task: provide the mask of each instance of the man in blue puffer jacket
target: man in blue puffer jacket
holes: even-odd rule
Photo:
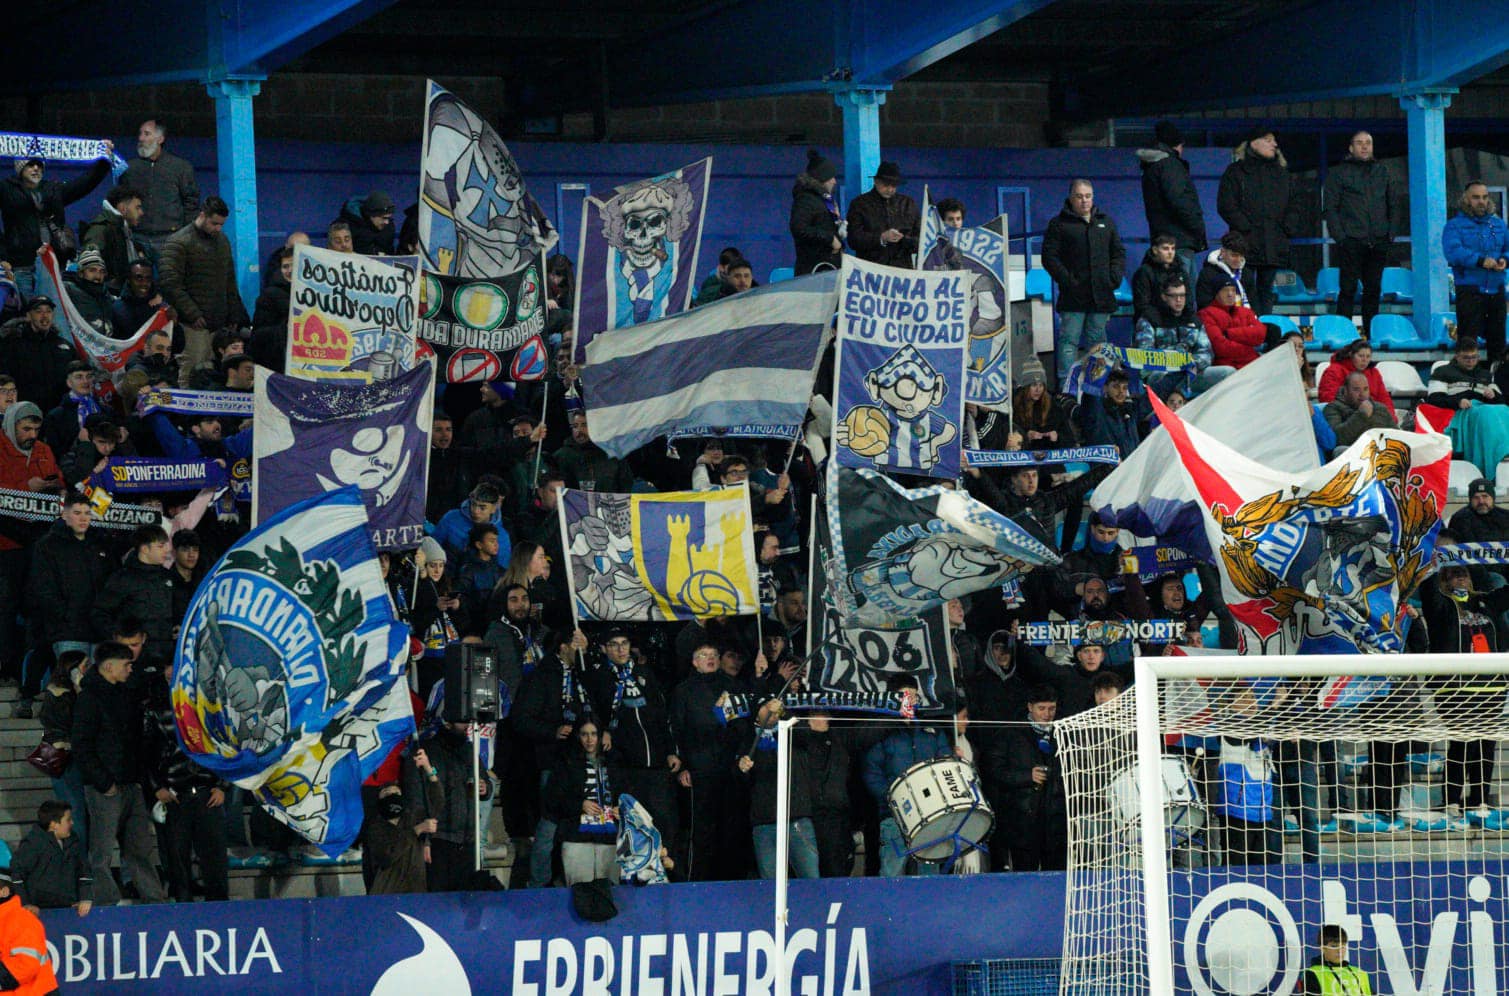
[[[1457,318],[1458,338],[1483,339],[1491,361],[1501,359],[1505,345],[1505,300],[1506,272],[1509,268],[1509,226],[1495,213],[1485,183],[1476,180],[1467,184],[1459,202],[1459,213],[1448,221],[1442,230],[1442,245],[1446,260],[1451,267],[1457,294]]]

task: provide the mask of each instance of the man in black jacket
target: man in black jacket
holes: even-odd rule
[[[3,222],[3,259],[11,264],[18,291],[25,298],[35,293],[35,271],[37,250],[49,240],[49,226],[66,227],[65,206],[80,200],[96,187],[110,172],[109,154],[113,151],[113,142],[102,142],[106,155],[95,161],[86,173],[66,183],[44,180],[44,160],[34,157],[15,161],[15,174],[0,181],[0,218]],[[60,267],[69,260],[59,259]]]
[[[426,516],[429,521],[438,522],[443,515],[463,502],[476,484],[478,454],[473,448],[455,445],[455,423],[447,412],[436,410],[433,416],[428,487],[426,494]]]
[[[866,261],[910,269],[917,251],[920,226],[920,211],[914,199],[897,192],[904,179],[897,163],[887,161],[881,163],[873,179],[873,189],[852,200],[847,215],[848,242],[858,256]]]
[[[1067,817],[1062,770],[1057,754],[1053,723],[1057,712],[1058,694],[1051,685],[1038,686],[1029,692],[1026,718],[1030,725],[1015,727],[1006,734],[1004,779],[1008,794],[1006,811],[1002,815],[1002,833],[996,837],[1010,848],[1013,871],[1061,870],[1067,866]]]
[[[130,264],[143,257],[135,242],[134,231],[143,216],[142,193],[126,185],[118,185],[107,194],[100,211],[85,230],[82,241],[85,247],[92,246],[100,252],[107,271],[106,285],[111,293],[119,296],[127,278]]]
[[[132,159],[120,181],[142,193],[143,214],[138,231],[150,244],[160,251],[167,237],[190,222],[198,210],[200,195],[193,167],[190,162],[165,150],[166,126],[162,121],[148,120],[140,126],[137,138],[137,156]]]
[[[33,547],[27,591],[31,601],[31,616],[38,628],[43,646],[49,647],[55,657],[69,650],[89,651],[92,644],[92,609],[97,594],[103,586],[112,566],[106,547],[90,532],[91,516],[89,500],[79,492],[70,491],[63,499],[60,517]]]
[[[847,223],[839,218],[833,194],[837,182],[835,165],[815,150],[809,150],[807,168],[797,177],[793,188],[789,224],[794,246],[794,276],[802,276],[814,272],[815,268],[835,269],[840,265],[843,242]]]
[[[1247,245],[1247,267],[1243,274],[1248,297],[1258,315],[1271,313],[1274,301],[1273,285],[1276,271],[1290,264],[1290,238],[1301,233],[1300,201],[1292,195],[1292,181],[1273,129],[1259,124],[1233,152],[1233,161],[1223,174],[1218,191],[1217,210],[1232,231],[1242,235]]]
[[[172,655],[180,620],[174,616],[174,575],[166,564],[171,549],[166,532],[160,526],[143,526],[134,531],[131,538],[132,552],[127,554],[124,564],[110,576],[96,598],[91,615],[96,635],[102,640],[110,638],[120,617],[129,616],[139,619],[148,637],[139,665],[143,677],[156,672]]]
[[[1368,132],[1359,131],[1352,137],[1347,158],[1329,170],[1323,188],[1324,216],[1330,238],[1337,244],[1340,286],[1335,313],[1351,319],[1353,315],[1357,282],[1362,284],[1361,312],[1364,332],[1370,328],[1372,318],[1378,313],[1382,275],[1393,239],[1405,230],[1403,191],[1387,167],[1374,158],[1374,139]]]
[[[1088,180],[1074,179],[1062,211],[1047,224],[1040,259],[1058,287],[1059,326],[1056,344],[1056,374],[1063,387],[1082,344],[1088,350],[1106,341],[1106,325],[1116,309],[1115,292],[1125,272],[1126,254],[1113,220],[1094,206],[1094,189]]]
[[[1183,159],[1184,137],[1175,124],[1161,120],[1155,127],[1156,144],[1151,148],[1137,150],[1137,155],[1142,173],[1142,193],[1149,235],[1168,234],[1175,237],[1179,256],[1192,281],[1194,276],[1193,261],[1195,254],[1207,248],[1206,228],[1198,193],[1192,180],[1188,163]]]
[[[193,762],[181,751],[176,734],[176,722],[170,691],[173,664],[169,663],[158,680],[151,681],[147,687],[144,757],[147,786],[154,794],[155,800],[164,805],[168,883],[175,902],[192,902],[194,891],[193,864],[196,857],[208,902],[228,899],[228,870],[226,826],[223,809],[227,786],[219,778]]]
[[[44,412],[51,410],[65,392],[65,380],[69,366],[77,357],[65,334],[54,323],[56,302],[44,295],[35,295],[29,299],[25,314],[0,324],[0,368],[14,377],[18,392],[17,400],[33,402]]]
[[[1460,542],[1497,542],[1509,540],[1509,510],[1497,508],[1493,482],[1486,478],[1472,480],[1468,488],[1468,506],[1453,513],[1447,526]],[[1497,573],[1509,580],[1509,567],[1501,566],[1494,568],[1476,568],[1471,571],[1475,586],[1481,590],[1487,589],[1486,574]]]
[[[113,906],[121,897],[111,871],[112,848],[119,839],[123,869],[145,902],[161,902],[167,898],[155,866],[156,849],[149,812],[140,787],[144,768],[143,713],[138,697],[126,686],[133,669],[131,649],[108,641],[96,649],[96,667],[84,676],[75,709],[71,739],[74,763],[80,766],[90,824],[90,856],[97,902]]]

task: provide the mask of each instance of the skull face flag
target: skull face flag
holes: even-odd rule
[[[416,547],[424,537],[424,509],[433,403],[433,365],[426,363],[389,380],[366,384],[320,383],[257,369],[252,502],[253,522],[260,523],[300,500],[347,485],[357,485],[367,506],[374,545],[384,551]]]
[[[827,563],[829,594],[847,626],[894,628],[953,598],[997,586],[1038,566],[1057,566],[1060,556],[1021,526],[965,494],[939,486],[908,490],[878,472],[829,466],[827,516],[833,552]]]
[[[253,792],[267,811],[332,856],[354,842],[362,823],[361,783],[414,727],[403,670],[409,629],[396,620],[371,540],[363,498],[351,486],[293,505],[237,541],[200,584],[188,609],[177,646],[171,694],[179,744],[193,762]]]
[[[1451,448],[1444,435],[1370,429],[1337,458],[1315,470],[1295,474],[1276,471],[1251,460],[1179,418],[1150,392],[1150,399],[1198,495],[1206,536],[1221,577],[1223,594],[1238,627],[1239,651],[1245,654],[1398,653],[1404,648],[1404,617],[1400,608],[1430,569],[1444,504]]]
[[[420,250],[428,269],[468,279],[506,277],[520,270],[555,245],[559,237],[534,199],[526,191],[521,170],[505,144],[484,118],[438,84],[427,82],[418,218]]]
[[[564,490],[558,503],[566,559],[568,585],[578,619],[609,621],[667,621],[756,614],[759,610],[748,485],[702,492],[673,492],[654,494],[618,494]]]
[[[840,279],[835,398],[835,457],[841,466],[885,469],[954,480],[959,474],[965,392],[965,359],[968,340],[968,290],[973,276],[963,271],[905,271],[844,256]]]
[[[586,362],[586,346],[597,333],[653,321],[686,310],[698,280],[697,263],[713,158],[707,158],[661,175],[618,187],[611,196],[586,198],[583,204],[574,313],[576,322],[576,362]]]

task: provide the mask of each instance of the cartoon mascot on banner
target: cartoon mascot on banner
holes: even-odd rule
[[[938,463],[939,451],[957,436],[957,426],[938,411],[948,391],[947,381],[913,345],[906,344],[866,374],[864,384],[875,405],[854,405],[835,426],[836,443],[872,460],[877,467],[904,471],[927,470]]]

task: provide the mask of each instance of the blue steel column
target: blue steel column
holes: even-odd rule
[[[225,232],[231,243],[237,276],[237,285],[245,307],[250,312],[260,291],[260,258],[253,111],[253,99],[259,92],[263,77],[237,77],[210,81],[206,86],[215,103],[216,117],[219,193],[231,209]]]
[[[880,146],[879,108],[885,101],[889,87],[836,86],[832,88],[834,98],[842,112],[844,139],[844,194],[846,202],[869,190],[881,159]]]
[[[1446,221],[1449,193],[1446,188],[1444,113],[1457,89],[1453,88],[1426,88],[1400,95],[1399,99],[1407,118],[1411,248],[1414,322],[1420,338],[1429,338],[1432,316],[1449,310],[1448,271],[1441,245],[1441,233]]]

